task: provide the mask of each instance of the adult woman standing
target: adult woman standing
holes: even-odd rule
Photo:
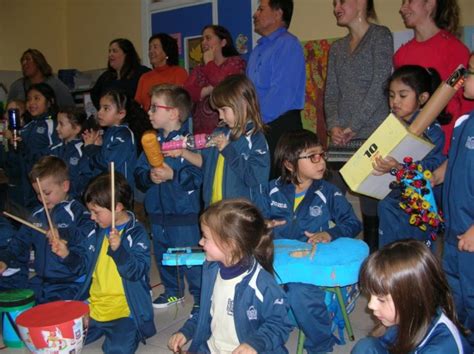
[[[151,70],[145,66],[141,65],[140,59],[133,44],[129,39],[119,38],[111,41],[109,45],[107,70],[99,77],[91,91],[91,97],[93,102],[97,109],[99,108],[99,99],[104,92],[112,89],[124,92],[130,97],[134,98],[137,87],[141,75]]]
[[[151,97],[150,93],[153,86],[164,83],[171,84],[183,85],[186,80],[188,75],[185,69],[179,66],[179,56],[178,47],[176,39],[165,33],[159,33],[150,37],[149,42],[149,56],[150,62],[153,66],[153,70],[145,74],[140,78],[135,96],[135,100],[142,106],[145,111],[149,111]]]
[[[22,68],[23,77],[13,82],[10,87],[8,95],[8,101],[18,99],[26,102],[26,93],[31,85],[44,82],[52,88],[56,97],[57,103],[60,108],[68,106],[74,106],[74,100],[66,85],[53,75],[51,66],[49,65],[44,56],[39,50],[29,48],[22,55],[20,61]]]
[[[325,96],[325,110],[329,134],[333,144],[343,146],[353,139],[366,139],[380,124],[389,113],[384,87],[392,69],[391,59],[393,54],[393,41],[392,36],[388,28],[371,23],[368,19],[376,19],[374,0],[334,0],[334,13],[338,26],[346,27],[349,32],[347,36],[335,42],[330,49]],[[360,197],[364,228],[364,238],[372,250],[377,249],[378,233],[377,200],[366,197]],[[333,182],[345,192],[348,188],[337,173],[333,173]]]
[[[218,112],[211,107],[209,99],[214,87],[229,75],[245,73],[245,62],[239,55],[233,43],[231,35],[227,29],[218,25],[207,25],[202,32],[202,47],[204,64],[194,68],[183,87],[189,92],[194,103],[193,114],[193,129],[194,133],[205,133],[210,134],[216,127],[218,122],[219,116]]]
[[[402,5],[399,11],[406,27],[414,30],[414,38],[398,49],[393,58],[394,67],[397,68],[403,65],[419,65],[425,67],[432,67],[436,69],[443,80],[447,79],[452,72],[462,63],[466,67],[469,59],[469,49],[456,37],[459,23],[459,7],[456,0],[403,0]],[[474,109],[474,101],[466,100],[463,96],[461,90],[455,96],[448,104],[447,111],[453,118],[449,124],[442,126],[446,138],[444,153],[448,151],[455,120],[461,115]]]

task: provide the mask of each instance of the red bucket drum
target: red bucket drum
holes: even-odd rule
[[[80,353],[85,339],[84,318],[89,313],[89,306],[83,302],[77,301],[57,301],[36,306],[24,312],[15,320],[21,337],[25,344],[32,353],[53,354],[72,354]]]

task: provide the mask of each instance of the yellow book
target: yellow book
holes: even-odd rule
[[[389,184],[396,178],[389,173],[379,176],[373,176],[373,163],[376,157],[380,156],[384,157],[389,155],[401,162],[405,156],[411,156],[414,161],[423,159],[435,146],[426,139],[415,135],[411,133],[407,130],[407,125],[392,114],[390,114],[384,121],[348,161],[342,168],[340,172],[346,182],[352,191],[382,200],[390,191]]]

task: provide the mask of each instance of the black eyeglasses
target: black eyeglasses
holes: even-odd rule
[[[327,156],[326,152],[324,151],[320,153],[313,153],[309,155],[305,156],[300,156],[299,155],[298,160],[303,159],[311,159],[309,160],[313,163],[319,163],[322,159],[326,160]]]
[[[151,113],[155,113],[159,108],[165,109],[167,110],[175,108],[175,107],[168,106],[155,104],[153,104],[151,105],[149,111],[150,109]]]

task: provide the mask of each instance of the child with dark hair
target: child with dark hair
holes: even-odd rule
[[[22,180],[25,190],[26,199],[25,206],[31,209],[37,206],[37,201],[31,188],[27,180],[27,175],[39,158],[48,154],[50,147],[59,142],[56,130],[56,116],[58,108],[54,91],[50,86],[44,83],[40,83],[31,85],[26,94],[27,98],[26,105],[27,112],[26,115],[30,117],[31,121],[22,128],[17,139],[18,145],[18,150],[25,164],[25,169],[26,173],[23,174]]]
[[[160,278],[164,286],[164,291],[153,303],[154,308],[164,308],[183,301],[184,295],[184,276],[188,283],[190,292],[194,298],[194,311],[198,308],[201,282],[201,267],[197,266],[190,267],[184,266],[179,268],[161,265],[162,259],[168,248],[179,247],[197,247],[200,238],[199,221],[199,214],[201,207],[201,196],[200,189],[202,182],[202,173],[200,169],[182,158],[166,157],[161,167],[152,167],[143,152],[138,161],[135,173],[137,188],[145,193],[145,209],[149,217],[153,236],[154,255],[157,267],[160,273]],[[192,104],[190,97],[186,90],[176,85],[163,84],[155,87],[152,92],[151,107],[149,113],[151,124],[157,131],[157,138],[161,143],[183,138],[189,134],[188,119]]]
[[[275,166],[279,166],[281,173],[281,177],[269,183],[260,196],[259,204],[273,229],[273,236],[277,239],[293,239],[314,244],[330,242],[340,237],[355,237],[361,231],[361,224],[355,215],[351,205],[338,188],[323,179],[326,169],[325,152],[315,133],[305,130],[298,130],[285,133],[280,137],[275,150]],[[298,325],[307,337],[304,346],[309,353],[322,352],[331,352],[336,340],[331,332],[331,322],[325,302],[325,290],[315,285],[299,283],[289,283],[284,285],[287,291],[288,301]]]
[[[134,353],[140,342],[154,335],[156,331],[154,324],[149,282],[150,260],[150,246],[148,236],[144,228],[135,218],[131,210],[133,200],[132,191],[126,180],[120,173],[115,173],[115,205],[112,205],[110,174],[103,174],[91,181],[84,195],[84,200],[91,213],[91,217],[97,224],[96,235],[87,239],[91,269],[86,278],[82,289],[78,297],[89,296],[90,316],[86,345],[106,336],[102,348],[105,353]],[[56,254],[66,259],[69,255],[69,244],[57,243]],[[115,228],[111,230],[112,222],[112,207],[115,211]]]
[[[189,352],[210,353],[288,353],[285,344],[291,330],[291,325],[288,318],[288,307],[283,290],[278,286],[273,275],[273,244],[266,223],[258,209],[248,201],[241,199],[231,199],[218,202],[210,206],[201,216],[202,237],[200,242],[206,254],[206,261],[203,267],[201,302],[199,313],[192,316],[179,331],[170,338],[168,345],[173,352],[179,352],[187,341],[192,340]]]
[[[429,99],[441,82],[440,76],[436,70],[431,68],[427,69],[417,65],[406,65],[395,70],[388,81],[388,87],[389,105],[393,114],[398,118],[408,124],[412,123],[424,105]],[[380,247],[397,240],[408,238],[415,238],[421,241],[431,242],[430,230],[422,231],[418,226],[412,226],[409,222],[409,215],[402,210],[399,205],[400,199],[400,190],[394,190],[378,204],[379,226],[379,243]],[[442,152],[445,144],[445,139],[440,124],[448,124],[451,118],[444,110],[436,121],[425,130],[425,136],[436,146],[419,162],[424,169],[433,171],[441,165],[446,159]],[[400,162],[390,156],[376,158],[374,165],[375,174],[380,175],[388,173],[393,169],[398,169],[402,166]],[[441,188],[436,188],[433,192],[441,200]]]
[[[368,307],[383,326],[387,328],[384,335],[380,337],[367,337],[359,341],[352,350],[351,354],[382,354],[397,353],[442,354],[446,353],[455,354],[472,353],[472,350],[463,335],[465,331],[459,322],[455,311],[453,298],[441,266],[439,262],[426,245],[416,240],[406,240],[392,243],[369,256],[361,267],[359,284],[361,288],[369,297]]]
[[[132,99],[128,98],[126,94],[114,90],[105,92],[100,99],[100,107],[97,120],[101,127],[107,128],[102,137],[99,131],[89,130],[84,131],[82,135],[84,142],[84,152],[89,159],[93,175],[97,175],[108,171],[110,162],[114,162],[116,171],[123,174],[132,188],[134,187],[134,172],[137,155],[135,139],[133,132],[128,128],[128,121],[133,119],[131,113]]]
[[[75,108],[68,108],[59,110],[57,117],[58,124],[56,130],[60,139],[63,141],[56,145],[50,147],[50,154],[59,157],[67,164],[71,182],[72,184],[70,192],[70,196],[76,198],[81,198],[84,191],[91,177],[92,172],[89,166],[89,160],[83,153],[83,143],[81,136],[85,128],[87,120],[86,114],[83,110]]]
[[[68,193],[70,183],[67,167],[61,159],[51,156],[45,156],[34,165],[29,175],[32,186],[40,199],[40,189],[36,179],[39,179],[43,194],[45,206],[48,210],[51,217],[54,229],[49,229],[48,221],[44,207],[40,207],[31,214],[31,221],[36,226],[48,231],[47,235],[23,225],[9,243],[5,251],[0,253],[0,272],[2,272],[19,258],[23,258],[25,252],[29,254],[31,248],[35,253],[34,268],[36,275],[29,280],[28,287],[35,291],[37,304],[57,300],[70,300],[75,298],[84,281],[87,268],[77,272],[75,268],[86,261],[86,239],[94,233],[94,227],[84,206],[77,201],[69,198]],[[73,255],[70,259],[64,260],[57,256],[50,245],[53,241],[67,244]]]

